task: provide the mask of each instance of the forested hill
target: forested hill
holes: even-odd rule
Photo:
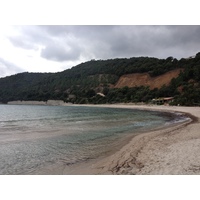
[[[190,58],[177,60],[176,58],[170,57],[163,59],[144,57],[138,57],[118,59],[100,60],[92,60],[78,65],[62,72],[56,73],[22,73],[3,78],[0,79],[0,102],[7,103],[8,101],[21,100],[29,101],[28,100],[46,101],[50,99],[57,100],[64,100],[65,102],[80,103],[108,103],[131,102],[150,102],[153,98],[166,97],[174,97],[174,104],[187,105],[200,105],[200,53],[197,53],[196,56]],[[152,82],[156,82],[158,83],[152,88]]]

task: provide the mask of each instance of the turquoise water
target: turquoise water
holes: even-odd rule
[[[50,164],[54,164],[58,162],[62,162],[67,165],[71,165],[79,163],[105,155],[120,147],[119,143],[122,139],[133,135],[139,132],[155,128],[162,125],[173,122],[174,118],[170,115],[164,115],[158,112],[140,111],[139,110],[127,109],[91,107],[69,106],[64,107],[60,106],[43,106],[9,105],[0,105],[0,174],[29,174],[41,167]]]

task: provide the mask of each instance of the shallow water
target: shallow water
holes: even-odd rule
[[[29,174],[42,167],[49,164],[53,164],[60,162],[70,165],[99,157],[107,154],[113,150],[120,147],[119,142],[123,138],[130,136],[142,131],[149,130],[167,124],[175,122],[172,115],[164,115],[158,112],[142,111],[130,109],[109,108],[91,107],[69,106],[64,107],[60,106],[38,106],[16,105],[0,105],[0,174]]]

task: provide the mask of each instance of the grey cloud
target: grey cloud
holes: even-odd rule
[[[119,55],[128,56],[148,56],[163,57],[167,57],[171,55],[175,57],[179,57],[184,56],[182,57],[192,54],[198,50],[198,46],[195,45],[195,43],[199,43],[198,38],[194,39],[193,35],[196,35],[196,31],[190,30],[189,27],[174,26],[176,27],[166,26],[141,26],[127,27],[125,26],[120,32],[120,34],[116,34],[112,41],[111,46],[113,55],[121,56]],[[190,51],[184,53],[181,49],[187,49]]]
[[[60,36],[70,34],[72,34],[78,37],[98,37],[98,35],[101,35],[107,32],[108,33],[115,27],[120,27],[118,26],[97,25],[75,25],[73,26],[69,25],[65,26],[61,25],[62,26],[56,25],[50,25],[48,26],[37,26],[40,28],[44,30],[48,34],[54,36]]]
[[[200,26],[79,26],[75,26],[72,33],[81,40],[82,43],[85,47],[85,52],[89,52],[93,54],[95,58],[99,58],[106,59],[112,57],[123,57],[146,56],[152,56],[161,58],[165,58],[169,56],[178,57],[176,58],[186,57],[194,54],[199,51],[200,37]]]
[[[187,26],[134,26],[134,28],[129,30],[130,31],[128,35],[121,38],[120,42],[115,42],[112,49],[114,53],[118,54],[124,54],[128,55],[133,54],[130,56],[152,56],[156,57],[165,58],[169,56],[178,57],[176,58],[186,57],[194,54],[199,51],[200,37],[199,39],[200,31],[200,26],[191,26],[193,27]],[[124,31],[128,31],[128,28],[124,27]],[[124,48],[120,48],[121,43]],[[114,47],[119,44],[118,48]],[[119,34],[122,35],[124,34]]]
[[[8,61],[2,58],[0,58],[0,77],[4,77],[9,75],[14,74],[25,71],[23,69]]]
[[[200,42],[200,26],[124,26],[79,26],[23,26],[19,28],[20,35],[9,39],[13,45],[19,46],[22,48],[29,48],[36,49],[38,45],[42,45],[44,48],[41,52],[41,57],[51,60],[63,62],[66,61],[73,61],[77,60],[81,57],[86,60],[93,58],[98,59],[104,59],[120,57],[149,56],[164,58],[171,56],[178,58],[185,57],[196,54],[199,50]]]
[[[105,36],[106,31],[109,35],[109,30],[111,30],[113,26],[43,26],[39,28],[44,29],[51,39],[52,39],[53,43],[47,44],[46,48],[42,51],[41,56],[47,59],[50,59],[58,61],[73,61],[78,60],[81,56],[87,58],[85,59],[97,58],[99,53],[102,58],[102,52],[105,52],[107,49],[104,47],[108,45],[103,42],[102,36],[106,37]],[[110,52],[107,52],[107,56],[108,54]]]
[[[15,26],[15,28],[18,32],[18,35],[14,36],[9,36],[8,38],[9,40],[14,46],[19,47],[25,49],[38,49],[38,45],[40,45],[45,44],[48,40],[47,35],[44,34],[44,31],[43,31],[36,26]]]
[[[72,32],[75,26],[71,26],[57,25],[47,25],[43,26],[38,26],[39,29],[41,29],[46,32],[46,34],[57,37],[59,36],[66,35],[68,33]]]
[[[41,51],[41,56],[44,58],[56,61],[60,61],[60,62],[68,60],[69,61],[75,60],[79,59],[80,54],[80,50],[78,48],[67,46],[68,45],[64,46],[59,44],[50,44],[46,46],[46,48]]]
[[[21,26],[23,27],[18,27],[19,35],[10,37],[8,38],[13,45],[21,48],[28,49],[34,49],[36,50],[40,48],[38,46],[43,47],[41,51],[41,57],[50,60],[62,62],[65,61],[72,61],[78,59],[79,59],[80,54],[80,50],[81,50],[79,46],[76,42],[76,38],[73,38],[73,33],[72,35],[70,31],[68,35],[68,29],[71,29],[70,26]]]
[[[21,37],[10,37],[10,39],[9,37],[10,41],[14,46],[26,49],[35,49],[35,47],[34,43],[32,43],[28,41]]]

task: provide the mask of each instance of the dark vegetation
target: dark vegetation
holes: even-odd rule
[[[8,101],[21,100],[28,100],[47,101],[48,99],[63,100],[66,102],[78,103],[79,104],[92,103],[96,104],[103,103],[137,102],[149,102],[154,98],[173,96],[174,100],[173,104],[188,105],[186,106],[200,105],[200,52],[193,58],[178,60],[172,57],[168,57],[167,59],[161,59],[145,57],[132,58],[128,59],[93,60],[80,64],[70,69],[57,73],[22,73],[0,79],[0,102],[7,103]],[[143,87],[145,86],[131,88],[127,87],[121,88],[114,88],[112,87],[118,80],[124,74],[148,72],[151,76],[158,76],[176,68],[182,68],[183,70],[177,78],[171,80],[169,87],[164,85],[159,89],[150,90],[149,87]],[[98,95],[99,92],[104,94],[105,97]]]

